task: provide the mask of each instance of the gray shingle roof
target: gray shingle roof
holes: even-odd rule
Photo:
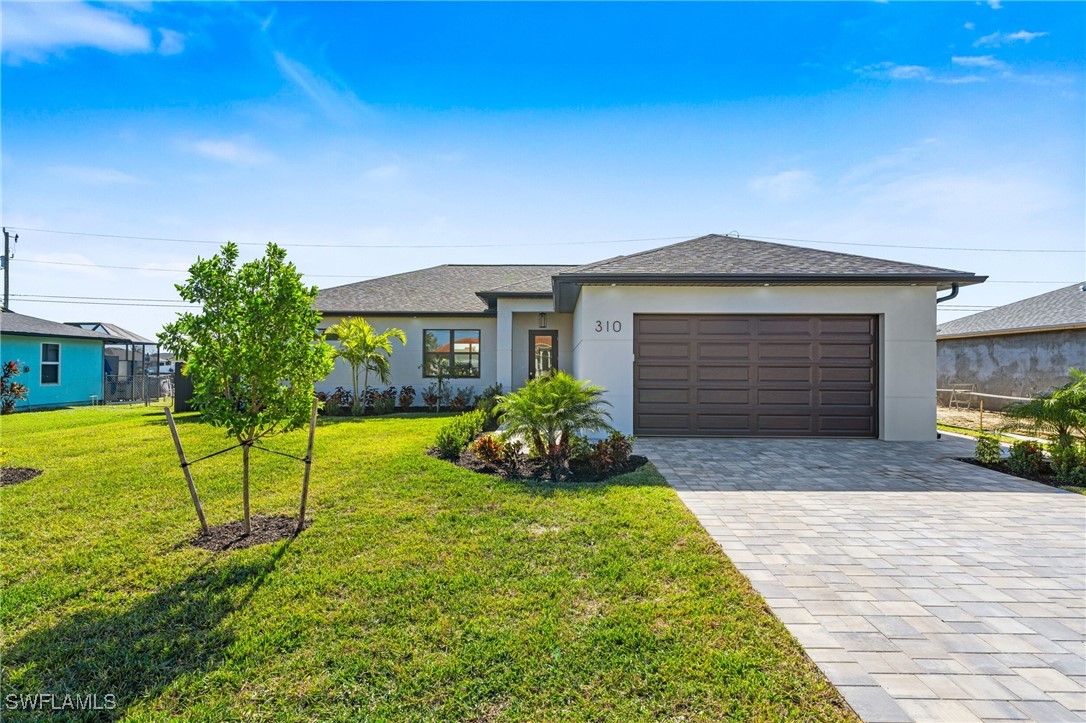
[[[123,341],[108,335],[60,323],[16,313],[5,309],[0,317],[0,332],[5,334],[93,339],[105,342]]]
[[[1063,327],[1086,326],[1086,291],[1082,291],[1086,282],[1081,282],[1064,288],[984,311],[944,323],[937,327],[937,337],[944,337],[1046,329]]]
[[[478,293],[491,290],[501,293],[526,293],[551,292],[551,275],[571,267],[548,265],[444,265],[320,290],[316,300],[316,307],[325,313],[446,314],[480,313],[487,312],[488,304]]]
[[[899,275],[926,275],[941,276],[966,273],[947,269],[755,240],[711,234],[683,242],[626,256],[621,256],[571,269],[569,274],[643,274],[656,276],[665,274],[740,275]]]

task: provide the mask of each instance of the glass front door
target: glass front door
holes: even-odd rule
[[[558,338],[557,331],[529,331],[529,347],[528,351],[529,357],[529,379],[533,379],[540,375],[549,373],[553,369],[558,367]]]

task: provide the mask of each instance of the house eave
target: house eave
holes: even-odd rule
[[[125,339],[113,337],[103,336],[99,338],[72,334],[16,331],[2,330],[0,333],[5,336],[21,336],[47,338],[60,338],[86,341],[90,342],[113,343],[123,344],[128,342]]]
[[[435,310],[421,311],[404,310],[400,311],[384,310],[380,311],[317,309],[324,316],[333,316],[346,317],[350,316],[373,317],[476,317],[484,318],[496,316],[496,311],[489,310],[479,311],[455,311],[449,310],[439,311]]]
[[[885,286],[932,286],[938,291],[949,289],[954,284],[961,286],[983,283],[988,277],[970,274],[745,274],[560,274],[553,277],[552,287],[558,313],[573,311],[582,285],[661,286],[810,286],[839,285]]]

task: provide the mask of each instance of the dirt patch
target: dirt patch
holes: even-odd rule
[[[0,470],[0,487],[10,486],[31,480],[41,475],[43,471],[35,468],[15,467],[2,467]]]
[[[937,407],[937,421],[942,424],[972,430],[980,430],[981,417],[979,409],[969,409]],[[1010,429],[1014,426],[1012,421],[1005,415],[999,412],[985,411],[983,415],[983,425],[985,431],[995,431]]]
[[[255,516],[251,518],[251,531],[249,535],[242,535],[243,521],[239,520],[217,526],[210,527],[208,535],[200,534],[190,540],[192,546],[217,552],[227,550],[242,549],[294,537],[296,533],[297,517],[270,516]]]

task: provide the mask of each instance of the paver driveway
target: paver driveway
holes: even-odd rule
[[[900,443],[860,440],[776,440],[638,439],[638,451],[651,459],[689,507],[863,719],[871,721],[1085,720],[1086,712],[1086,497],[1034,484],[954,460],[972,453],[970,442],[946,438],[936,443]]]

